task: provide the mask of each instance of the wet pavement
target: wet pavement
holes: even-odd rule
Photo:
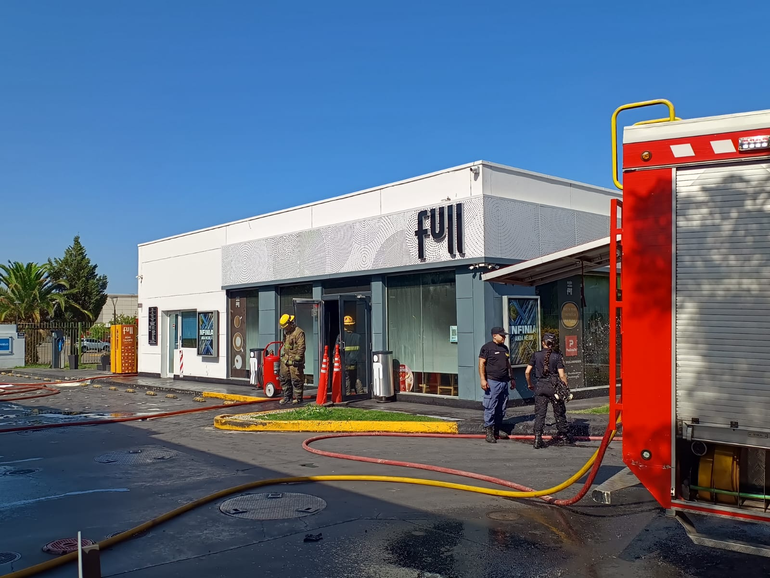
[[[751,578],[770,574],[770,560],[694,546],[676,522],[666,517],[641,486],[622,491],[612,506],[600,506],[587,499],[570,508],[551,507],[540,501],[513,500],[457,491],[385,482],[299,483],[255,489],[245,493],[262,494],[224,512],[220,508],[231,496],[223,497],[101,553],[103,575],[147,578],[205,576],[255,576],[360,578],[547,577],[714,577],[734,574]],[[214,411],[150,421],[0,434],[0,575],[52,558],[40,549],[51,540],[82,534],[97,541],[215,491],[266,478],[331,474],[367,474],[422,477],[463,483],[487,485],[442,474],[325,458],[301,450],[304,434],[227,432],[212,428]],[[547,487],[566,479],[588,459],[597,444],[534,450],[524,443],[410,438],[344,438],[318,442],[319,449],[456,467],[509,479],[534,487]],[[172,400],[84,386],[51,397],[0,406],[1,425],[40,419],[70,419],[69,411],[100,415],[200,407],[188,395]],[[622,469],[619,448],[610,448],[599,481]],[[76,568],[70,565],[43,576],[72,577]],[[21,560],[2,565],[3,552],[19,552]],[[257,511],[254,502],[272,507]],[[562,493],[573,496],[577,486]]]

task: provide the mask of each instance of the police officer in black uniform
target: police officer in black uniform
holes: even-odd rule
[[[555,336],[547,332],[542,339],[542,350],[533,353],[525,372],[528,388],[534,391],[535,397],[534,448],[539,449],[545,447],[542,437],[548,405],[552,404],[558,432],[552,441],[560,444],[573,442],[566,419],[566,409],[564,400],[556,398],[556,384],[558,379],[567,384],[567,379],[564,367],[563,356],[558,352],[554,350]],[[531,375],[533,368],[535,373],[535,385],[532,384]]]

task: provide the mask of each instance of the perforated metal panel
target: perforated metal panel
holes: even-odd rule
[[[739,431],[770,431],[770,319],[770,164],[749,164],[677,171],[676,192],[676,286],[675,377],[677,418],[685,422],[730,429],[732,422],[737,422]]]

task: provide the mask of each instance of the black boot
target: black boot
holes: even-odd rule
[[[485,441],[489,443],[497,443],[497,441],[494,434],[494,428],[493,426],[485,427],[486,431],[486,439]]]
[[[569,445],[574,445],[575,441],[571,433],[557,433],[551,440],[552,444],[560,446]]]
[[[502,439],[506,440],[509,439],[509,435],[504,431],[502,431],[499,427],[495,426],[494,429],[494,435],[496,439]]]
[[[534,444],[533,445],[534,449],[538,449],[545,448],[546,446],[542,438],[542,434],[535,434]]]

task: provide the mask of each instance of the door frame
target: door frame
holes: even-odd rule
[[[372,362],[371,358],[372,344],[372,314],[371,299],[370,295],[350,294],[323,295],[320,299],[304,298],[293,298],[294,311],[295,317],[297,313],[296,304],[318,306],[319,323],[318,334],[318,365],[317,369],[319,377],[325,346],[329,345],[329,381],[326,388],[331,388],[331,375],[333,371],[334,343],[326,343],[326,302],[334,302],[338,304],[338,322],[340,331],[344,331],[344,302],[364,303],[367,312],[366,319],[365,340],[367,360],[361,364],[365,369],[367,395],[346,396],[344,390],[344,384],[342,390],[343,401],[371,398],[372,394]],[[346,366],[344,348],[341,352],[342,367]]]
[[[173,349],[173,355],[171,350],[173,332],[172,327],[172,318],[178,323],[178,317],[181,311],[161,311],[161,355],[160,376],[163,378],[173,378],[176,373],[175,368],[176,356],[176,352],[179,348],[180,333],[177,330],[177,341]]]
[[[361,379],[361,375],[357,374],[356,377],[365,384],[367,394],[351,395],[346,395],[343,380],[342,396],[344,401],[363,399],[372,397],[372,377],[373,373],[372,360],[372,333],[371,328],[372,314],[371,299],[369,296],[353,294],[340,294],[332,297],[340,303],[338,310],[340,331],[344,333],[344,303],[362,303],[366,309],[365,321],[365,325],[363,333],[364,338],[364,356],[359,363],[359,368],[363,368],[365,372],[365,379]],[[345,352],[343,347],[341,353],[341,367],[346,368]]]

